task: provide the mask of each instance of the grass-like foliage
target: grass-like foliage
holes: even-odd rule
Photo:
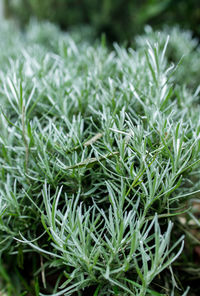
[[[195,268],[194,261],[187,262],[187,236],[192,237],[191,247],[200,242],[194,233],[188,232],[188,220],[193,220],[193,228],[199,227],[198,217],[193,213],[192,198],[197,197],[199,189],[200,135],[200,111],[197,81],[189,81],[196,64],[184,63],[184,58],[178,67],[170,62],[184,54],[191,57],[200,55],[196,42],[187,34],[175,28],[170,39],[165,30],[160,35],[148,29],[146,35],[136,39],[137,50],[123,48],[115,44],[113,50],[107,49],[104,37],[101,41],[89,42],[90,33],[74,31],[70,34],[62,33],[51,24],[32,24],[22,34],[9,24],[4,24],[0,33],[0,94],[1,104],[0,127],[0,175],[0,286],[5,295],[134,295],[139,296],[188,295],[188,283],[181,280],[188,277],[187,267]],[[180,40],[185,40],[187,47],[181,46]],[[181,270],[181,261],[185,269]]]

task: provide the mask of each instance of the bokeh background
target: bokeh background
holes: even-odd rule
[[[35,17],[40,20],[48,20],[58,24],[64,30],[69,29],[75,26],[79,26],[83,24],[90,25],[98,36],[104,32],[109,40],[121,42],[125,40],[131,41],[133,36],[142,32],[145,24],[149,24],[156,29],[162,28],[164,24],[169,26],[177,24],[184,29],[190,29],[195,36],[200,36],[200,0],[100,0],[26,0],[0,0],[4,2],[4,14],[6,18],[15,18],[22,27],[29,21],[30,17]]]

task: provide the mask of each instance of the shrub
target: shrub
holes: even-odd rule
[[[94,42],[84,41],[75,31],[71,34],[62,33],[52,24],[35,25],[22,34],[13,31],[13,27],[7,26],[0,33],[5,42],[1,47],[1,98],[0,175],[0,240],[1,260],[0,269],[2,289],[10,295],[21,295],[27,293],[34,295],[49,293],[53,295],[188,295],[187,281],[180,281],[189,274],[184,268],[197,265],[192,260],[181,268],[178,256],[183,259],[188,247],[188,221],[192,220],[195,228],[200,226],[191,204],[199,189],[200,126],[198,89],[194,92],[180,80],[178,86],[176,79],[177,71],[167,58],[167,52],[174,43],[167,38],[159,43],[143,45],[142,41],[136,40],[140,47],[136,51],[115,45],[112,51],[106,48],[105,39]],[[192,247],[199,240],[193,232]],[[186,248],[184,252],[184,233]],[[192,49],[194,41],[190,40]]]

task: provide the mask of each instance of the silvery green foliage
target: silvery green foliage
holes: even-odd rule
[[[177,65],[179,62],[179,66],[176,71],[176,81],[180,84],[190,86],[194,89],[199,86],[200,74],[199,76],[200,60],[200,50],[199,43],[198,39],[194,38],[191,31],[185,31],[181,29],[177,26],[172,28],[166,26],[163,31],[154,31],[150,26],[146,26],[145,30],[145,34],[140,36],[136,36],[135,40],[137,48],[146,47],[147,43],[146,42],[147,38],[151,44],[158,43],[161,48],[164,46],[166,39],[170,36],[166,58],[167,58],[169,62],[173,62]]]
[[[0,92],[2,109],[0,123],[1,128],[0,143],[1,147],[0,158],[1,170],[0,191],[0,219],[1,253],[11,256],[19,254],[19,248],[23,249],[24,255],[39,253],[44,257],[46,269],[54,268],[58,281],[59,288],[54,291],[50,291],[51,295],[71,295],[75,292],[82,293],[86,287],[95,286],[100,295],[113,295],[118,291],[120,295],[163,295],[161,289],[156,292],[153,283],[160,276],[171,271],[170,287],[166,285],[165,294],[170,295],[177,287],[171,266],[183,250],[184,242],[182,234],[174,235],[175,228],[172,219],[183,212],[185,200],[191,197],[199,181],[200,131],[198,92],[194,93],[184,85],[176,86],[176,68],[168,62],[167,53],[171,38],[165,37],[154,44],[150,37],[144,50],[126,49],[115,44],[112,52],[105,47],[104,42],[92,44],[83,41],[75,42],[73,35],[61,33],[49,24],[38,25],[34,24],[23,37],[18,34],[14,40],[5,40],[18,44],[8,59],[2,63],[3,67],[0,72],[1,87]],[[59,286],[59,279],[63,272],[66,278]],[[52,42],[48,41],[52,27],[54,32]],[[178,295],[187,295],[187,291],[180,291]],[[144,39],[137,39],[138,44],[143,44]],[[194,183],[193,175],[197,176]]]

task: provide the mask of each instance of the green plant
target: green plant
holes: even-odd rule
[[[153,30],[150,26],[145,26],[145,34],[143,35],[136,36],[135,41],[136,48],[147,47],[146,39],[153,44],[158,42],[161,49],[164,45],[166,40],[170,35],[170,40],[167,52],[167,57],[169,61],[175,64],[180,64],[177,68],[175,78],[177,83],[181,84],[185,84],[189,87],[194,89],[198,87],[200,78],[199,74],[200,60],[200,52],[199,43],[198,39],[192,37],[192,31],[183,31],[177,26],[173,28],[165,27],[161,32]]]
[[[149,43],[136,51],[115,45],[112,52],[106,48],[105,39],[91,43],[77,36],[77,32],[70,34],[62,33],[50,24],[29,26],[25,34],[16,33],[12,40],[9,36],[13,28],[7,27],[0,34],[7,37],[0,57],[2,66],[0,74],[1,85],[0,94],[1,98],[0,173],[0,242],[1,253],[0,272],[5,290],[10,295],[42,295],[48,293],[52,295],[143,295],[187,295],[189,288],[178,277],[177,258],[184,253],[184,230],[178,218],[182,215],[196,219],[188,203],[199,191],[199,178],[200,132],[198,90],[194,93],[182,83],[176,87],[176,68],[170,64],[167,58],[168,38],[163,45]],[[48,38],[51,34],[52,30],[56,32],[50,42]]]

